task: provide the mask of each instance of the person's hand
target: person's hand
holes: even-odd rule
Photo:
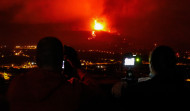
[[[76,66],[70,59],[66,59],[66,61],[70,64],[72,68],[76,68]]]
[[[66,60],[71,66],[71,67],[76,69],[81,68],[81,64],[79,59],[76,57],[70,57],[66,56],[65,58],[65,62]]]

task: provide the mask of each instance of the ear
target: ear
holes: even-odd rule
[[[154,68],[150,62],[149,67],[149,69],[152,74],[155,75],[156,73],[154,69]]]
[[[152,66],[150,61],[149,66],[150,71],[152,71]]]

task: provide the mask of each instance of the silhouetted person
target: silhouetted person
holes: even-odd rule
[[[40,40],[37,46],[37,50],[36,61],[39,68],[29,72],[25,74],[22,74],[14,79],[11,83],[9,89],[8,94],[8,98],[10,105],[10,107],[11,111],[73,111],[78,109],[81,103],[80,100],[82,87],[79,83],[75,82],[75,84],[72,84],[65,79],[61,74],[62,70],[63,54],[63,48],[62,44],[57,38],[51,37],[47,37]]]
[[[121,102],[121,106],[123,109],[127,109],[127,107],[144,110],[145,109],[150,108],[156,108],[154,109],[161,108],[172,108],[176,107],[180,105],[184,102],[184,83],[183,74],[177,70],[176,63],[176,58],[175,53],[170,47],[164,46],[160,46],[156,48],[155,48],[151,54],[150,57],[150,67],[149,65],[150,71],[150,77],[152,78],[146,81],[140,82],[138,84],[130,86],[130,85],[125,89],[122,91]]]
[[[82,110],[96,110],[103,109],[103,106],[105,106],[105,102],[102,101],[106,99],[102,96],[104,96],[99,87],[95,81],[96,80],[92,79],[86,71],[82,69],[80,59],[78,58],[78,54],[76,50],[74,48],[65,45],[64,48],[64,73],[63,73],[65,77],[66,77],[69,82],[73,84],[75,81],[79,81],[80,82],[86,87],[83,92],[84,92],[82,96],[81,97],[83,101],[84,104],[83,105],[84,107],[80,109]],[[85,98],[88,97],[88,99]]]
[[[7,85],[4,83],[6,82],[3,77],[2,78],[0,74],[0,109],[3,111],[9,111],[9,107],[7,102],[6,97]]]
[[[86,85],[93,88],[97,88],[97,85],[95,81],[90,77],[89,76],[85,71],[85,70],[82,69],[80,59],[78,58],[78,54],[76,50],[73,48],[69,46],[66,46],[65,44],[64,49],[64,75],[68,78],[66,79],[71,80],[71,83],[73,79],[76,79],[81,80],[79,81]]]
[[[78,60],[78,55],[75,49],[71,47],[65,45],[64,48],[64,62],[65,60],[64,65],[64,71],[65,77],[66,75],[68,79],[71,79],[73,77],[81,79],[80,78],[78,74],[78,69],[81,69],[81,64],[79,58]]]
[[[128,85],[129,84],[133,84],[137,83],[137,80],[133,73],[133,70],[131,69],[127,71],[126,80]]]

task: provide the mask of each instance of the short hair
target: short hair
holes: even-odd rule
[[[151,65],[153,68],[157,73],[162,73],[167,72],[171,70],[174,70],[176,66],[176,58],[175,53],[172,48],[171,48],[167,46],[160,46],[156,48],[155,48],[151,54],[150,57],[150,61]]]
[[[36,60],[38,67],[49,66],[55,69],[61,68],[62,67],[63,55],[63,47],[61,41],[59,40],[55,37],[46,37],[42,39],[38,42],[37,49]]]

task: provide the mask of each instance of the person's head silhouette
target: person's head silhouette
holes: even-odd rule
[[[156,48],[155,48],[151,54],[150,57],[150,72],[154,75],[160,75],[164,74],[164,77],[166,73],[170,74],[175,70],[176,66],[176,59],[175,52],[172,50],[173,49],[167,46],[160,46]]]
[[[69,60],[71,63],[72,67],[79,68],[81,68],[81,64],[79,59],[78,56],[77,51],[73,48],[69,46],[64,45],[64,59]]]
[[[62,70],[63,58],[63,48],[62,44],[57,38],[53,37],[46,37],[42,39],[38,42],[37,48],[36,61],[39,68],[47,70],[53,70],[60,71]]]

